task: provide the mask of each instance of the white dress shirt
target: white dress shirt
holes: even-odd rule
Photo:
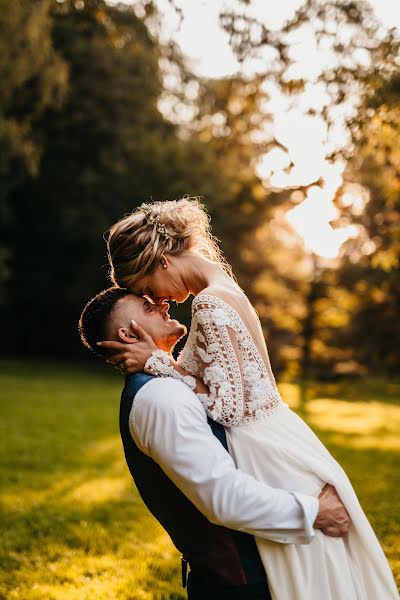
[[[135,396],[129,419],[129,426],[132,437],[139,449],[154,460],[172,481],[210,522],[281,543],[309,543],[314,535],[313,525],[319,508],[318,499],[295,491],[291,492],[273,488],[237,469],[232,458],[212,432],[208,424],[205,409],[193,391],[181,381],[167,377],[152,379],[141,388]]]

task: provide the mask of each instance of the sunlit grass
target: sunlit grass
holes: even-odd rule
[[[133,487],[124,459],[118,429],[118,414],[121,377],[101,367],[41,364],[33,365],[3,361],[0,365],[0,483],[2,499],[2,517],[0,521],[0,599],[67,600],[172,600],[187,597],[180,587],[179,557],[165,533],[145,508]],[[383,381],[372,380],[357,384],[313,385],[305,412],[298,385],[285,383],[280,386],[284,399],[300,411],[348,472],[397,576],[400,581],[399,466],[398,432],[400,420],[399,385]]]
[[[312,384],[307,391],[308,400],[303,405],[300,386],[295,384],[283,383],[278,386],[285,401],[295,410],[303,414],[312,428],[330,432],[332,441],[349,447],[394,450],[400,452],[400,384],[381,382],[378,388],[376,381],[361,384],[357,382],[347,383],[347,388],[336,384]]]
[[[179,558],[168,537],[144,507],[134,488],[124,460],[118,428],[118,415],[121,378],[111,372],[61,365],[27,365],[3,362],[0,366],[1,403],[0,407],[1,447],[0,468],[3,517],[0,524],[0,598],[76,600],[103,600],[119,598],[137,600],[176,599],[185,597],[179,582]]]

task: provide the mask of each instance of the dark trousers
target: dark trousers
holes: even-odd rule
[[[271,600],[270,593],[266,583],[252,584],[239,586],[219,587],[207,584],[193,576],[189,573],[187,586],[188,600]]]

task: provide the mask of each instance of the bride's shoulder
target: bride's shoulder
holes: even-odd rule
[[[248,310],[248,301],[243,291],[235,284],[230,285],[220,284],[214,284],[202,290],[193,300],[192,307],[193,313],[199,312],[222,316],[222,312],[228,315],[236,321],[238,318],[242,318],[243,314]]]
[[[244,293],[233,281],[232,284],[220,283],[214,283],[202,290],[193,299],[193,305],[207,303],[211,305],[215,304],[216,305],[223,303],[230,305],[234,305],[239,301],[245,297]]]

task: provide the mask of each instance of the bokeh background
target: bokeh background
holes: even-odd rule
[[[399,38],[400,10],[388,2],[356,2],[285,1],[272,8],[263,2],[135,2],[115,5],[96,0],[17,2],[2,2],[0,125],[1,161],[1,307],[4,315],[2,352],[7,354],[77,356],[82,351],[75,327],[83,302],[109,283],[104,234],[111,224],[143,201],[175,198],[186,194],[202,196],[212,218],[213,229],[240,282],[259,310],[276,371],[311,371],[320,376],[377,371],[393,374],[399,371],[399,215],[400,159],[398,142],[400,85]]]
[[[0,0],[0,154],[1,468],[5,520],[2,526],[0,598],[181,598],[175,551],[134,493],[123,462],[117,427],[118,397],[122,379],[89,356],[80,343],[76,324],[85,301],[109,285],[104,236],[111,224],[144,201],[177,198],[185,194],[201,196],[211,215],[213,230],[240,283],[260,314],[273,365],[285,399],[306,418],[348,471],[396,573],[400,577],[398,476],[399,468],[400,319],[400,6],[390,0],[281,0],[280,4],[258,0],[134,0],[123,3],[95,0]],[[188,324],[190,305],[171,310]]]

